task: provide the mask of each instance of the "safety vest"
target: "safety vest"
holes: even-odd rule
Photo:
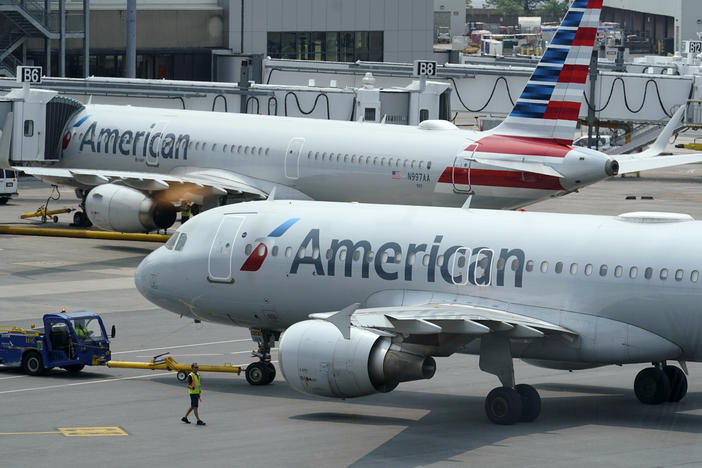
[[[184,204],[181,211],[182,216],[190,217],[191,215],[191,205],[189,204]]]
[[[199,375],[192,372],[188,376],[191,377],[193,386],[188,389],[190,394],[200,394],[201,392],[200,376]]]

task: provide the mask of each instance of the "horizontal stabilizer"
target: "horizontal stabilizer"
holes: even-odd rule
[[[530,172],[554,177],[563,178],[564,176],[551,167],[543,164],[531,162],[513,161],[497,159],[471,158],[471,160],[483,165],[486,165],[526,172]]]
[[[624,174],[634,172],[675,166],[694,163],[702,162],[702,154],[688,154],[684,155],[660,156],[641,159],[638,158],[625,160],[618,160],[619,164],[619,173]]]

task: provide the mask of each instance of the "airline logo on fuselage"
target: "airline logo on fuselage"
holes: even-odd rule
[[[326,252],[320,248],[320,229],[311,229],[302,242],[292,262],[289,274],[293,275],[304,269],[312,268],[315,275],[331,277],[336,276],[353,277],[359,274],[358,269],[360,265],[360,278],[370,278],[372,270],[379,279],[390,281],[404,280],[409,281],[415,280],[415,269],[423,269],[426,273],[426,281],[430,283],[441,281],[455,285],[504,286],[506,273],[514,278],[514,287],[521,288],[525,263],[525,255],[524,250],[503,248],[498,251],[487,247],[470,247],[458,245],[442,246],[443,235],[436,235],[433,243],[410,243],[404,247],[397,242],[386,242],[375,248],[369,240],[332,239]],[[343,273],[336,268],[343,262]]]
[[[95,153],[111,154],[129,156],[187,160],[188,148],[191,137],[187,134],[178,134],[167,132],[166,126],[162,125],[157,129],[157,123],[152,123],[147,130],[123,130],[115,128],[101,128],[97,121],[93,121],[82,136],[79,148],[81,152],[88,149]]]

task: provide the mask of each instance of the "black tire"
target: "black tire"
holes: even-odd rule
[[[24,354],[22,361],[22,368],[25,373],[31,376],[37,376],[42,375],[45,371],[42,355],[36,351],[29,351]]]
[[[0,198],[0,205],[5,205],[10,200],[7,198]]]
[[[76,364],[74,365],[64,366],[63,369],[64,369],[70,374],[76,374],[83,370],[85,366],[84,364]]]
[[[661,370],[655,367],[649,367],[639,372],[636,377],[634,384],[634,390],[637,397],[642,403],[651,405],[660,404],[668,400],[671,393],[671,386],[670,381],[665,373]]]
[[[187,373],[183,371],[179,371],[176,375],[177,380],[181,382],[185,381],[187,378]]]
[[[518,421],[522,413],[522,400],[520,395],[515,389],[508,387],[497,387],[490,392],[486,398],[485,403],[485,410],[488,417],[493,423],[503,425],[511,425]]]
[[[670,381],[671,387],[671,391],[667,401],[672,402],[679,402],[686,395],[688,387],[687,377],[681,369],[675,366],[668,365],[663,367],[663,371]]]
[[[258,361],[248,365],[245,371],[245,375],[247,382],[251,385],[256,386],[265,385],[271,382],[270,377],[271,373],[266,363]]]
[[[79,227],[83,226],[84,218],[85,217],[83,212],[81,211],[76,211],[73,216],[73,225]]]
[[[276,370],[275,366],[271,363],[269,362],[265,362],[266,366],[268,370],[268,375],[269,373],[267,384],[270,384],[275,379],[276,375]]]
[[[533,386],[526,384],[519,384],[514,387],[521,398],[522,404],[522,412],[518,422],[532,422],[539,416],[541,409],[541,399],[539,393]]]

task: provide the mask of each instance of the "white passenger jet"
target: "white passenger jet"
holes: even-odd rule
[[[612,217],[451,208],[270,200],[218,207],[193,218],[178,229],[171,239],[141,262],[134,277],[138,290],[151,302],[177,314],[199,320],[251,328],[260,360],[245,369],[248,382],[267,385],[276,376],[269,351],[282,330],[279,347],[280,368],[289,384],[299,391],[321,396],[345,398],[391,391],[401,382],[433,377],[436,357],[459,353],[478,354],[480,370],[496,375],[502,384],[487,395],[485,406],[488,418],[499,425],[536,419],[542,403],[534,387],[516,383],[512,361],[515,357],[545,368],[577,370],[615,364],[654,363],[637,374],[634,384],[635,395],[645,404],[680,401],[688,391],[684,371],[666,362],[678,361],[686,373],[686,361],[702,361],[702,286],[701,223],[683,214],[638,212]]]
[[[275,187],[279,198],[461,207],[470,195],[472,208],[517,208],[554,196],[560,196],[616,174],[702,161],[702,155],[656,157],[661,149],[638,155],[611,157],[598,151],[571,147],[598,25],[602,0],[575,0],[509,116],[495,129],[484,132],[463,131],[447,121],[426,121],[415,127],[369,123],[328,121],[269,116],[72,103],[65,99],[54,104],[56,118],[49,126],[47,146],[56,146],[54,161],[22,162],[0,159],[0,166],[10,166],[55,184],[76,186],[87,216],[95,225],[107,230],[142,232],[172,226],[179,203],[187,199],[206,208],[229,202],[265,198]],[[81,225],[86,214],[78,210],[75,221]],[[674,116],[671,127],[678,126],[682,110]],[[23,128],[22,119],[15,126]]]

